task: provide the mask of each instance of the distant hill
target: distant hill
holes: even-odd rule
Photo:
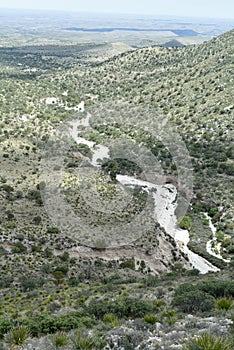
[[[174,39],[174,40],[169,41],[162,45],[164,47],[183,47],[186,45],[184,45],[180,42],[179,41]]]

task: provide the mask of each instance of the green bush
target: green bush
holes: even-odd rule
[[[24,277],[24,276],[19,279],[21,286],[23,292],[31,291],[39,287],[43,286],[43,285],[45,282],[45,280],[41,278],[34,278]]]
[[[4,319],[0,319],[0,339],[3,339],[4,335],[9,331],[12,329],[13,325],[13,321],[11,320]]]
[[[180,220],[179,226],[181,229],[190,230],[191,230],[192,226],[192,221],[191,217],[187,216],[184,216],[181,221]]]
[[[9,288],[12,284],[14,280],[11,276],[7,276],[0,279],[0,289],[3,288]]]
[[[144,317],[148,313],[150,313],[156,310],[156,307],[151,303],[147,301],[141,300],[134,298],[130,298],[126,297],[124,298],[118,299],[114,301],[94,300],[96,299],[91,300],[87,308],[88,313],[94,315],[98,318],[103,318],[104,315],[109,314],[113,314],[120,318],[140,318]]]
[[[199,290],[211,295],[216,298],[227,297],[233,298],[234,296],[234,283],[233,281],[213,280],[204,281],[196,284],[186,283],[180,285],[177,289],[175,295],[181,295],[182,293],[197,290]]]
[[[36,337],[42,335],[53,334],[59,331],[63,331],[67,332],[71,330],[85,325],[87,327],[91,328],[96,322],[92,317],[86,316],[83,312],[75,311],[70,313],[57,316],[50,316],[46,315],[36,316],[25,319],[19,320],[19,322],[27,327],[30,331],[32,335]]]
[[[21,242],[19,241],[15,243],[14,244],[12,248],[12,253],[17,253],[15,254],[22,253],[26,253],[27,251],[27,247]]]
[[[58,234],[60,232],[58,228],[54,227],[50,227],[47,229],[47,233],[56,234]]]
[[[120,263],[120,267],[123,268],[128,268],[134,270],[135,270],[135,260],[133,259],[129,259],[125,261]]]
[[[215,298],[210,295],[209,294],[204,292],[197,289],[195,289],[191,291],[184,291],[186,292],[180,294],[179,296],[178,292],[171,303],[178,308],[181,311],[185,313],[203,312],[210,311],[214,308],[215,304]]]
[[[199,289],[214,296],[215,298],[226,297],[234,297],[234,282],[232,281],[212,280],[214,281],[202,282],[197,285]]]

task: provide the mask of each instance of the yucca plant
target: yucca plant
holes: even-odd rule
[[[6,334],[4,338],[4,342],[9,346],[10,346],[10,349],[16,349],[19,347],[24,345],[26,341],[30,336],[30,333],[26,326],[18,326],[14,328],[13,328]]]
[[[53,344],[56,348],[56,349],[60,347],[62,347],[68,344],[68,338],[66,333],[64,332],[59,332],[55,334],[52,339],[53,343]]]
[[[183,350],[233,350],[232,344],[225,338],[220,336],[220,337],[210,334],[205,332],[197,338],[196,338],[189,340]]]

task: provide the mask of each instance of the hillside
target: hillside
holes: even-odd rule
[[[0,339],[16,324],[26,325],[34,338],[35,349],[52,349],[54,338],[47,335],[61,331],[72,332],[63,336],[81,338],[80,334],[73,335],[73,329],[80,328],[84,334],[91,328],[94,341],[93,349],[105,348],[104,337],[109,345],[106,349],[134,349],[140,344],[140,349],[181,349],[187,338],[185,330],[189,329],[191,336],[199,334],[201,329],[232,339],[234,330],[231,324],[234,293],[233,274],[234,270],[233,141],[234,108],[233,101],[233,74],[234,30],[197,46],[179,47],[147,47],[133,50],[124,44],[78,45],[1,48],[0,63],[0,149],[0,199],[0,257],[1,263],[0,292]],[[193,266],[182,243],[172,236],[170,219],[164,226],[164,219],[176,203],[177,227],[190,232],[189,251],[202,256],[209,265],[221,270],[202,274]],[[89,124],[81,123],[78,136],[84,140],[79,144],[68,138],[67,129],[70,122],[86,120],[90,116]],[[118,175],[148,181],[146,185],[123,186]],[[155,207],[154,199],[156,194],[167,199],[165,207]],[[95,151],[103,144],[109,147],[109,158]],[[62,194],[67,206],[60,207],[57,193]],[[81,220],[69,222],[71,210]],[[101,159],[95,167],[92,156],[97,153]],[[85,102],[85,113],[78,112],[81,100]],[[160,172],[156,180],[151,180],[152,170]],[[71,341],[62,348],[72,349]],[[207,249],[210,241],[212,255]],[[56,139],[56,129],[61,132]],[[157,216],[159,208],[162,214]]]

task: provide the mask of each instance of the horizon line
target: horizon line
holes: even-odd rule
[[[165,14],[139,13],[121,12],[99,11],[93,11],[83,10],[79,11],[78,9],[74,10],[68,9],[70,10],[60,9],[43,9],[23,8],[13,7],[15,8],[2,7],[0,6],[1,11],[2,10],[17,11],[29,11],[40,12],[40,11],[44,12],[48,12],[71,13],[91,14],[100,15],[117,15],[134,16],[161,17],[166,17],[179,18],[183,19],[184,18],[189,19],[187,18],[196,19],[218,20],[234,20],[234,17],[213,17],[201,16],[183,15],[179,15]]]

